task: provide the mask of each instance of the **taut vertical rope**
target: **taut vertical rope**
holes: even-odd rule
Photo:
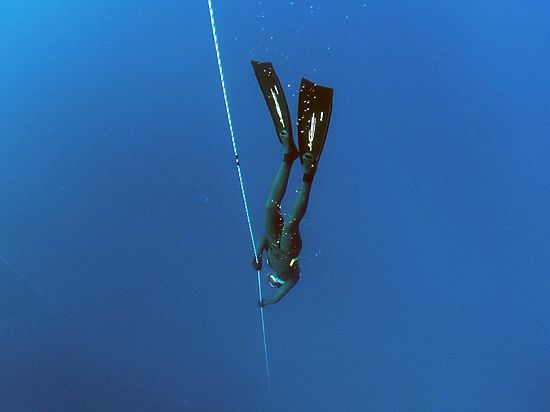
[[[227,91],[225,85],[219,46],[216,29],[212,4],[212,0],[208,0],[208,5],[210,13],[210,18],[214,43],[216,52],[220,78],[225,104],[227,117],[231,138],[235,160],[241,191],[251,241],[254,254],[257,260],[257,252],[254,240],[253,230],[249,213],[247,201],[242,174],[241,169],[232,122]],[[263,308],[260,308],[265,359],[265,363],[267,375],[267,380],[269,392],[271,392],[271,386],[267,347],[265,325]],[[261,277],[260,279],[261,273],[259,270],[257,274],[259,299],[262,300]]]

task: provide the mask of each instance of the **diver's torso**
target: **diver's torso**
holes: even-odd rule
[[[283,251],[273,243],[269,241],[267,251],[267,264],[278,274],[282,275],[282,276],[290,270],[298,265],[299,256],[291,256],[290,254]]]

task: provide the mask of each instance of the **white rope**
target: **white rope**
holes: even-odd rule
[[[232,122],[227,91],[225,85],[219,46],[216,29],[212,4],[212,0],[208,0],[208,5],[210,13],[210,18],[214,43],[216,52],[220,78],[225,104],[227,117],[231,138],[235,160],[241,191],[250,236],[254,255],[257,262],[257,252],[255,244],[252,226],[247,202],[243,179],[241,169]],[[265,359],[265,363],[267,375],[267,380],[269,392],[271,392],[271,386],[267,346],[265,325],[263,307],[260,309],[261,317],[261,321]],[[257,275],[259,299],[262,300],[261,277],[261,272],[257,270]]]

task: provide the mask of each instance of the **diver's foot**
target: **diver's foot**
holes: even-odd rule
[[[293,161],[299,156],[299,153],[292,138],[291,139],[286,129],[282,129],[279,135],[284,148],[285,159],[287,158]]]
[[[313,176],[315,174],[316,168],[316,162],[315,158],[312,153],[308,152],[305,152],[302,157],[302,161],[304,168],[304,174]]]

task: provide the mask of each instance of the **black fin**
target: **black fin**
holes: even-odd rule
[[[299,96],[298,117],[297,123],[300,160],[302,163],[302,155],[308,152],[312,153],[315,158],[316,168],[322,153],[327,135],[332,111],[333,89],[315,84],[306,79],[302,79]]]
[[[289,111],[283,88],[282,89],[279,79],[271,62],[262,62],[252,61],[252,66],[270,112],[279,140],[279,136],[282,129],[286,129],[289,135],[289,139],[293,140],[292,131],[292,125]]]

